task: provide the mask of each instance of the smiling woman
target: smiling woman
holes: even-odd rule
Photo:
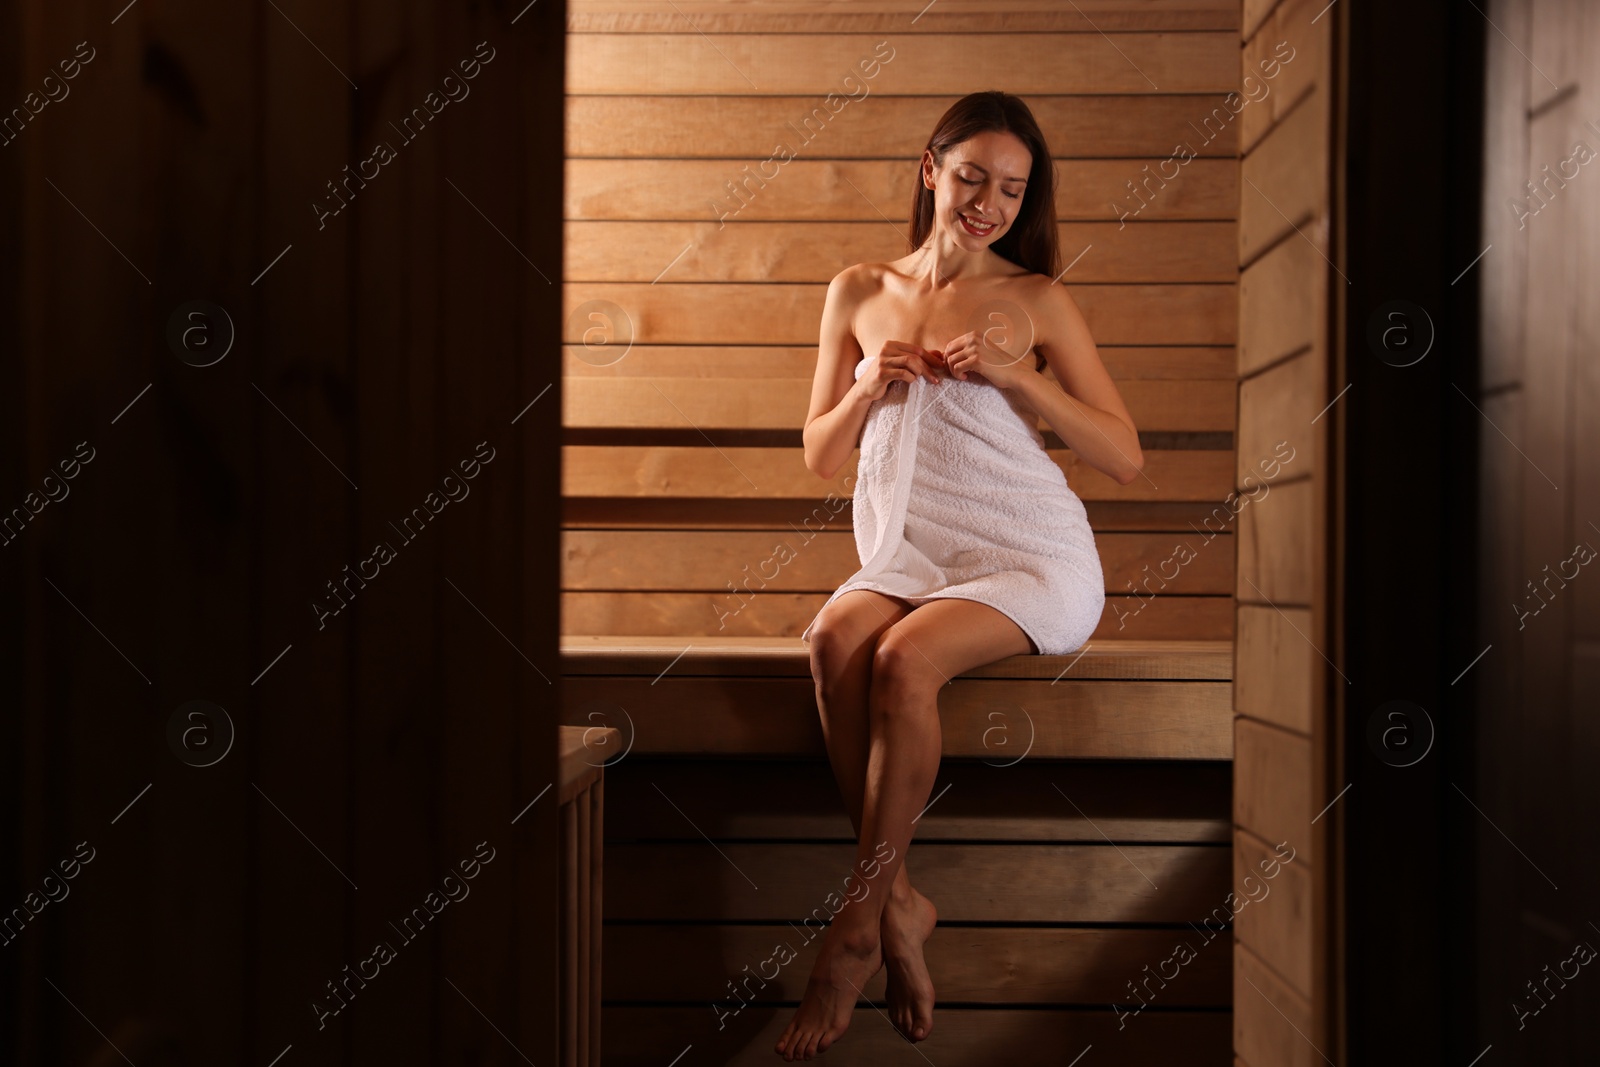
[[[834,592],[805,633],[830,760],[860,836],[858,852],[881,836],[898,852],[879,874],[894,892],[846,904],[828,931],[802,1001],[775,1049],[790,1060],[825,1052],[847,1028],[860,987],[887,964],[891,1020],[907,1039],[918,1042],[931,1034],[934,991],[921,949],[937,922],[934,905],[909,884],[902,859],[940,760],[938,692],[961,672],[1022,653],[1061,655],[1079,649],[1099,625],[1105,602],[1105,577],[1086,509],[1046,450],[1036,423],[1041,415],[1084,461],[1126,485],[1144,466],[1135,427],[1072,299],[1054,282],[1059,259],[1053,160],[1030,108],[1017,96],[989,90],[962,97],[941,116],[923,151],[912,203],[909,254],[891,262],[861,264],[840,273],[829,287],[805,438],[809,467],[827,477],[860,440],[854,518],[861,568]],[[1038,373],[1047,358],[1067,393]]]

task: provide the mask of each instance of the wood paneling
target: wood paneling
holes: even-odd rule
[[[849,573],[858,565],[854,536],[847,530],[832,532],[736,532],[569,530],[563,534],[563,557],[569,590],[635,591],[727,588],[727,584],[771,591],[833,592],[839,573]],[[1157,533],[1108,533],[1097,537],[1108,593],[1137,589],[1143,596],[1156,592],[1170,595],[1231,594],[1233,555],[1223,546],[1210,553],[1193,548],[1193,559],[1168,580],[1161,577],[1148,561],[1173,556],[1175,536]],[[776,555],[784,560],[780,568],[768,562]]]
[[[1309,738],[1238,715],[1235,721],[1235,759],[1234,812],[1237,825],[1276,845],[1286,842],[1296,853],[1295,863],[1305,867],[1319,867],[1317,842],[1312,833],[1312,819],[1318,815],[1311,802],[1313,745]]]
[[[1188,930],[1042,929],[950,926],[938,931],[924,949],[930,973],[938,976],[938,994],[944,1001],[967,1004],[1109,1004],[1129,998],[1125,983],[1173,956],[1177,946],[1187,943],[1195,956],[1170,979],[1153,987],[1163,1008],[1227,1007],[1231,998],[1231,959],[1221,946],[1202,951],[1204,937]],[[779,959],[787,959],[771,981],[750,983],[752,1002],[799,1001],[816,958],[821,934],[816,924],[797,930],[789,924],[731,926],[626,924],[614,927],[607,939],[605,969],[617,976],[609,990],[614,1001],[664,1001],[691,995],[705,1001],[727,996],[726,983],[746,966],[771,959],[779,945],[787,950]],[[885,968],[866,983],[862,991],[869,1000],[882,1002],[888,973]],[[653,965],[663,960],[675,961],[670,971]],[[1214,934],[1226,946],[1226,931]]]
[[[1282,120],[1317,84],[1327,85],[1327,37],[1315,29],[1312,19],[1320,23],[1328,14],[1327,0],[1286,0],[1273,7],[1270,15],[1246,41],[1243,51],[1241,90],[1249,104],[1240,112],[1240,152],[1251,152],[1262,136]]]
[[[1089,1049],[1119,1057],[1115,1062],[1132,1065],[1179,1062],[1196,1067],[1226,1067],[1230,1063],[1228,1016],[1217,1012],[1177,1011],[1124,1016],[1109,1008],[1058,1010],[963,1009],[939,1008],[935,1033],[929,1037],[924,1054],[936,1063],[1029,1063],[1044,1055],[1069,1058]],[[774,1059],[773,1049],[792,1016],[792,1008],[746,1007],[730,1001],[718,1016],[704,1002],[682,1007],[608,1006],[607,1060],[622,1067],[660,1067],[663,1049],[691,1046],[729,1067],[759,1067]],[[905,1039],[887,1023],[878,1007],[858,1006],[846,1037],[827,1052],[830,1067],[877,1067],[905,1053]]]
[[[1002,715],[1014,747],[1031,740],[1030,755],[1039,759],[1096,758],[1226,759],[1233,755],[1228,736],[1230,688],[1225,682],[1060,681],[1044,686],[1031,679],[959,680],[950,681],[940,692],[942,751],[946,757],[1010,758],[997,750],[996,715]],[[583,726],[586,706],[630,709],[633,750],[649,754],[715,754],[765,756],[825,755],[813,684],[810,679],[741,678],[677,678],[662,686],[647,678],[572,677],[567,684],[570,700],[563,722]]]
[[[1282,842],[1268,842],[1247,831],[1238,830],[1234,839],[1234,891],[1238,908],[1234,921],[1234,934],[1296,988],[1314,987],[1314,879],[1300,851],[1290,852],[1291,845],[1276,849]]]
[[[1159,915],[1210,912],[1226,895],[1233,834],[1214,837],[1218,788],[1185,791],[1169,774],[1222,770],[1232,755],[1233,520],[1225,501],[1236,483],[1239,125],[1223,98],[1238,85],[1238,9],[1210,2],[939,3],[914,12],[877,3],[576,3],[568,96],[563,427],[566,722],[624,718],[631,747],[608,786],[635,775],[637,815],[611,844],[611,947],[608,1062],[629,1063],[685,1048],[727,1063],[770,1056],[766,1006],[749,1006],[725,1029],[705,1007],[764,938],[807,907],[819,866],[849,855],[849,833],[824,756],[807,651],[794,640],[857,561],[848,508],[855,458],[826,482],[806,470],[800,445],[825,286],[844,266],[903,255],[905,214],[926,132],[970,84],[965,67],[1004,56],[1007,85],[1032,107],[1056,158],[1063,264],[1086,248],[1066,279],[1143,437],[1146,476],[1125,487],[1085,466],[1041,424],[1049,453],[1091,513],[1104,566],[1108,608],[1082,657],[1012,657],[955,680],[940,696],[944,753],[963,758],[959,804],[947,795],[924,820],[911,867],[949,922],[990,921],[997,927],[945,927],[941,995],[991,1007],[941,1012],[928,1055],[961,1063],[965,1028],[990,1019],[984,1062],[1037,1062],[1080,1034],[1107,1034],[1106,1063],[1169,1058],[1182,1037],[1186,1062],[1228,1063],[1225,1013],[1190,1027],[1186,1004],[1226,1008],[1227,949],[1195,971],[1212,1000],[1176,994],[1112,1039],[1103,1026],[1127,982],[1171,952],[1170,930],[1056,928],[1114,914],[1145,928]],[[882,39],[895,49],[853,100],[824,97]],[[576,309],[594,300],[628,349],[586,348]],[[843,1062],[881,1052],[876,1018],[829,1052]],[[1118,760],[1080,791],[1063,760]],[[797,997],[810,963],[801,959],[763,997]],[[1151,577],[1182,542],[1197,554],[1173,580]],[[1003,1010],[1013,1003],[1081,1006],[1074,1018]],[[802,550],[775,574],[759,562],[799,536]],[[997,749],[994,713],[1014,708],[1016,737]],[[1028,759],[1004,768],[975,762],[1021,751],[1026,730]],[[1164,177],[1181,145],[1196,157]],[[671,974],[649,965],[664,956],[684,962]],[[1145,793],[1143,818],[1128,810],[1131,792]],[[739,866],[764,888],[754,901]]]
[[[1015,722],[1017,737],[1001,745],[997,734],[986,761],[945,761],[939,770],[940,799],[917,821],[916,840],[984,840],[1094,843],[1103,841],[1227,845],[1231,842],[1231,770],[1225,762],[1057,762],[1016,758],[1026,743],[1026,731]],[[607,780],[607,834],[615,840],[682,839],[686,827],[682,814],[660,801],[663,794],[694,813],[695,826],[710,839],[851,840],[854,834],[830,766],[824,761],[698,758],[645,759],[626,749],[626,732],[613,752],[591,739],[588,760],[615,766]],[[629,720],[614,709],[581,705],[590,728],[606,722],[627,728]]]
[[[567,161],[566,217],[573,220],[722,220],[726,214],[740,222],[807,221],[884,222],[874,205],[908,205],[916,183],[916,172],[901,160],[790,159],[777,171],[740,159],[619,159],[574,157]],[[1132,209],[1126,184],[1160,172],[1161,157],[1112,159],[1057,158],[1056,214],[1063,221],[1117,220],[1116,201]],[[1140,209],[1137,222],[1233,219],[1238,209],[1238,166],[1235,160],[1196,158],[1153,186],[1159,192]],[[731,181],[740,190],[736,198],[724,185]]]
[[[903,229],[882,219],[861,222],[739,221],[724,224],[713,218],[696,221],[577,221],[566,224],[564,273],[569,282],[652,282],[669,263],[672,283],[736,282],[754,277],[769,282],[826,282],[850,263],[889,261],[904,253]],[[1098,252],[1085,255],[1072,269],[1073,284],[1121,283],[1233,282],[1237,275],[1232,222],[1139,221],[1126,224],[1115,222],[1066,222],[1058,227],[1061,247],[1072,255],[1088,247]]]
[[[1283,356],[1314,346],[1320,339],[1326,313],[1327,264],[1314,245],[1291,232],[1241,273],[1239,294],[1240,318],[1238,374],[1245,378]]]
[[[1233,971],[1234,979],[1233,1046],[1250,1064],[1270,1064],[1276,1067],[1308,1067],[1331,1062],[1308,1035],[1319,1030],[1309,1001],[1280,978],[1244,942],[1236,942]]]
[[[775,593],[732,594],[726,590],[673,593],[566,593],[562,599],[563,632],[578,635],[611,635],[619,632],[652,636],[669,635],[719,640],[725,637],[798,637],[828,599],[825,594]],[[1136,638],[1153,642],[1223,640],[1232,638],[1233,602],[1227,597],[1166,596],[1108,596],[1101,619],[1089,640]]]
[[[935,122],[962,94],[930,96],[872,96],[872,107],[846,107],[808,141],[791,145],[788,123],[797,121],[817,104],[818,97],[775,97],[569,96],[566,105],[566,152],[569,158],[638,159],[714,159],[737,161],[723,176],[735,179],[742,165],[773,158],[776,142],[788,143],[803,158],[897,160],[902,167],[915,162]],[[1199,95],[1036,95],[1029,102],[1054,157],[1078,159],[1174,156],[1176,144],[1187,143],[1200,158],[1231,159],[1236,155],[1237,132],[1231,122],[1208,140],[1189,126],[1221,106],[1223,93]],[[879,205],[899,217],[909,205]]]
[[[778,429],[802,430],[808,410],[811,379],[740,379],[613,377],[586,376],[571,381],[565,395],[565,424],[571,428]],[[1123,381],[1118,387],[1136,423],[1144,433],[1231,432],[1235,424],[1236,385],[1231,379],[1177,381]],[[1034,419],[1041,433],[1053,433],[1044,418]]]
[[[709,460],[703,447],[647,447],[574,445],[563,448],[564,492],[569,496],[607,497],[780,498],[802,500],[813,498],[822,487],[818,476],[805,468],[802,449],[720,447],[718,460]],[[1233,475],[1231,453],[1218,451],[1146,451],[1144,477],[1123,485],[1081,462],[1070,450],[1050,449],[1046,453],[1062,468],[1073,491],[1083,500],[1220,501],[1230,492]],[[841,484],[854,476],[857,460],[854,455],[828,484]]]
[[[569,0],[568,31],[575,33],[684,33],[691,29],[708,34],[751,32],[779,33],[812,30],[823,24],[838,34],[889,31],[899,34],[955,32],[1129,30],[1233,30],[1239,28],[1239,5],[1218,0],[1146,0],[1134,6],[1123,0],[1088,0],[1065,7],[1057,0],[1009,0],[1002,7],[991,0],[947,0],[921,9],[910,8],[901,0],[799,0],[767,5],[728,4],[726,0]]]
[[[1239,513],[1237,541],[1239,586],[1237,595],[1240,602],[1304,605],[1312,603],[1314,584],[1314,536],[1313,516],[1314,496],[1320,484],[1311,478],[1299,478],[1257,487],[1257,492],[1244,495],[1245,505]]]
[[[683,656],[685,645],[672,637],[563,635],[561,646],[564,673],[571,675],[643,675],[655,678],[670,667],[679,676],[749,676],[811,678],[808,650],[796,637],[720,637],[714,642],[694,642],[692,656]],[[1061,678],[1070,666],[1073,680],[1087,678],[1121,680],[1227,680],[1233,667],[1229,640],[1154,641],[1142,640],[1098,639],[1080,651],[1061,656],[1025,655],[1010,657],[967,671],[962,678]]]
[[[698,344],[814,344],[827,284],[776,283],[662,284],[672,281],[669,258],[656,268],[666,272],[661,283],[575,283],[564,286],[566,342],[580,343],[591,323],[572,314],[589,301],[607,301],[621,309],[631,326],[633,340],[649,343]],[[1237,326],[1236,286],[1227,284],[1115,285],[1072,285],[1072,295],[1098,343],[1122,345],[1232,345]]]
[[[1238,384],[1239,412],[1237,483],[1241,491],[1252,497],[1262,482],[1273,483],[1281,479],[1309,477],[1317,473],[1319,423],[1326,405],[1321,349],[1308,349]],[[1270,493],[1260,503],[1267,504]]]
[[[719,34],[715,40],[703,34],[573,34],[568,38],[569,92],[575,95],[804,95],[817,97],[796,118],[808,117],[819,108],[823,124],[862,90],[863,77],[872,92],[888,95],[958,94],[971,91],[971,68],[1004,68],[1009,91],[1021,94],[1226,92],[1237,83],[1237,38],[1226,32],[1106,35],[1091,32],[1066,34],[914,34],[888,40],[868,33]],[[824,95],[837,93],[840,107],[824,106]]]
[[[1228,847],[1139,845],[965,844],[930,842],[919,845],[907,860],[919,886],[938,904],[941,922],[1074,923],[1197,923],[1225,898],[1231,873],[1231,851]],[[715,849],[698,837],[683,843],[608,843],[608,917],[619,921],[667,921],[810,922],[815,929],[814,908],[827,915],[826,899],[852,870],[856,849],[853,843],[807,844],[720,843]]]
[[[1236,632],[1237,663],[1234,686],[1234,705],[1237,713],[1308,735],[1312,726],[1312,660],[1320,655],[1312,643],[1312,612],[1302,607],[1239,603]]]
[[[1327,240],[1325,215],[1328,193],[1328,141],[1330,136],[1326,91],[1314,89],[1262,138],[1241,164],[1241,199],[1238,228],[1241,267],[1250,265],[1261,253],[1281,239],[1297,232],[1327,255]]]

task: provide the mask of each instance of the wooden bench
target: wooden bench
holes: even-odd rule
[[[940,693],[945,758],[931,806],[920,820],[907,869],[941,909],[941,926],[927,950],[941,999],[939,1040],[954,1062],[1024,1062],[1040,1044],[1115,1042],[1119,1063],[1170,1061],[1184,1050],[1227,1051],[1231,972],[1227,928],[1207,926],[1219,943],[1206,949],[1194,924],[1224,901],[1230,881],[1231,642],[1104,640],[1073,656],[1016,656],[961,675]],[[853,833],[825,756],[805,646],[796,638],[687,638],[571,636],[563,638],[564,722],[618,726],[624,735],[608,772],[606,979],[607,1064],[652,1063],[690,1043],[715,1049],[716,1062],[764,1064],[804,985],[815,947],[797,928],[837,886],[854,858]],[[850,1039],[829,1056],[846,1063],[880,1062],[903,1042],[870,1007],[861,1007]],[[1152,1000],[1163,1012],[1121,1017],[1109,1005],[1138,1003],[1127,987],[1171,956],[1178,940],[1201,950]],[[799,953],[762,989],[748,975],[772,972],[773,947],[781,941]],[[882,973],[865,990],[882,1002]],[[734,998],[729,981],[750,982]]]

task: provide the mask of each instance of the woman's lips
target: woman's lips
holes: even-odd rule
[[[964,213],[958,212],[958,216],[967,231],[975,236],[987,236],[991,234],[997,226],[997,223],[991,223],[982,228],[975,226],[972,219]]]

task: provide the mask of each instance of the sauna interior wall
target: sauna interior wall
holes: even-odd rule
[[[573,635],[662,635],[701,645],[726,636],[797,635],[858,562],[848,519],[854,459],[829,483],[806,470],[800,448],[826,283],[848,264],[902,256],[917,157],[938,116],[966,91],[1001,87],[1027,99],[1054,150],[1065,284],[1081,308],[1140,429],[1147,475],[1124,487],[1082,464],[1047,430],[1047,445],[1086,504],[1105,563],[1108,607],[1095,639],[1230,639],[1235,635],[1236,586],[1255,596],[1234,570],[1238,522],[1223,503],[1284,435],[1264,422],[1240,423],[1239,404],[1283,380],[1267,372],[1242,389],[1240,269],[1244,260],[1239,153],[1247,135],[1260,140],[1310,83],[1286,63],[1267,96],[1235,111],[1223,99],[1240,85],[1242,17],[1237,3],[975,3],[901,4],[575,3],[569,17],[565,229],[563,633]],[[1087,1025],[1132,1057],[1187,1050],[1205,1062],[1231,1063],[1232,962],[1214,948],[1120,1039],[1113,1003],[1130,1003],[1127,982],[1172,953],[1171,927],[1224,901],[1237,846],[1254,858],[1267,838],[1233,826],[1227,763],[1033,764],[1005,770],[974,764],[948,769],[963,782],[921,822],[913,865],[948,868],[955,887],[939,961],[951,1028],[982,1028],[1024,1048]],[[608,772],[605,1042],[609,1063],[718,1029],[709,1006],[782,915],[737,900],[747,886],[688,823],[749,864],[773,871],[838,855],[851,836],[825,761],[625,760]],[[1141,879],[1050,787],[1051,776],[1071,793],[1075,781],[1122,819],[1118,847],[1137,847],[1172,874],[1185,900],[1163,915],[1133,914],[1123,877]],[[1032,911],[995,897],[996,871],[1015,884],[1070,884],[1083,863],[1102,865],[1111,881],[1085,901],[1051,900]],[[1301,447],[1272,500],[1303,501],[1318,457]],[[644,878],[659,860],[704,891],[696,901],[658,893]],[[1316,357],[1282,339],[1249,370],[1309,368]],[[1260,713],[1240,718],[1244,743],[1302,736]],[[1162,585],[1153,576],[1183,543],[1194,557]],[[1161,818],[1133,818],[1128,798],[1142,797]],[[1256,545],[1304,530],[1256,529]],[[1310,870],[1303,849],[1284,885]],[[1253,254],[1280,244],[1264,229]],[[996,959],[1016,973],[995,980]]]

